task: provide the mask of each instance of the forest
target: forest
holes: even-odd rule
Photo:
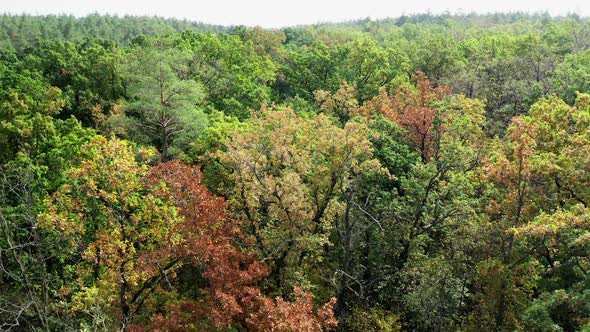
[[[576,15],[500,14],[428,14],[268,29],[258,27],[210,25],[183,20],[132,16],[0,15],[0,331],[502,331],[590,331],[590,116],[590,19]]]

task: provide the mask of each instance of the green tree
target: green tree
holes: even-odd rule
[[[590,92],[590,85],[587,84],[590,77],[590,71],[587,69],[590,64],[590,50],[585,50],[579,52],[566,55],[563,62],[557,65],[553,78],[554,84],[556,88],[556,92],[568,103],[573,103],[576,97],[576,92]]]
[[[191,51],[191,58],[188,63],[190,70],[190,77],[202,84],[206,92],[206,100],[211,103],[214,108],[242,119],[249,117],[251,110],[259,109],[262,104],[270,101],[271,95],[271,86],[275,79],[276,66],[268,55],[258,55],[252,43],[242,41],[237,35],[217,35],[187,32],[181,33],[178,48]]]
[[[43,41],[36,47],[31,49],[24,59],[23,66],[40,72],[49,84],[57,87],[63,91],[63,98],[65,103],[63,115],[68,116],[72,115],[87,125],[96,126],[97,107],[101,113],[108,115],[114,106],[123,95],[123,87],[120,69],[121,58],[119,49],[112,42],[87,40],[83,42],[55,41]]]
[[[205,96],[201,85],[189,77],[189,64],[190,54],[176,49],[159,50],[149,47],[136,47],[128,57],[127,74],[129,101],[126,107],[126,117],[132,121],[128,126],[129,136],[137,141],[158,146],[162,160],[166,161],[172,156],[188,149],[188,144],[195,139],[205,127],[207,119],[202,109],[202,103]]]

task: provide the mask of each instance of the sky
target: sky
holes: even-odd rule
[[[474,11],[479,13],[524,11],[529,12],[548,12],[553,15],[561,15],[574,12],[582,16],[590,16],[590,0],[439,0],[360,0],[249,0],[104,0],[0,0],[0,12],[16,14],[72,14],[78,16],[83,16],[94,12],[123,15],[127,14],[172,17],[213,24],[230,25],[262,26],[268,28],[276,28],[295,25],[328,22],[337,22],[370,17],[374,19],[389,17],[397,17],[403,14],[424,13],[428,11],[435,14],[447,11],[468,13]]]

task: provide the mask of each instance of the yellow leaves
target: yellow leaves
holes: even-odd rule
[[[513,117],[512,123],[508,130],[507,136],[512,144],[513,159],[522,161],[532,156],[536,146],[537,130],[536,126],[526,123],[522,117]]]
[[[576,107],[571,107],[557,97],[549,97],[540,100],[532,106],[528,115],[514,118],[508,132],[506,145],[502,152],[510,164],[501,165],[505,172],[509,173],[513,181],[519,179],[526,182],[533,179],[544,184],[541,190],[548,192],[555,191],[563,205],[568,201],[578,202],[590,200],[590,194],[586,185],[590,177],[588,170],[590,165],[590,124],[585,104],[585,96],[580,95],[579,102]]]
[[[54,230],[68,237],[72,237],[71,240],[75,241],[76,235],[81,234],[85,231],[85,224],[79,221],[82,219],[82,214],[78,212],[80,205],[78,201],[69,197],[70,190],[69,186],[66,185],[63,192],[57,192],[51,197],[46,199],[45,203],[47,207],[47,211],[40,216],[39,227]]]
[[[372,146],[369,140],[370,132],[365,123],[350,121],[339,127],[325,114],[305,118],[297,116],[291,109],[276,110],[264,108],[251,119],[247,128],[237,132],[227,141],[227,151],[219,153],[219,160],[233,170],[231,177],[236,186],[227,196],[247,228],[258,235],[261,252],[272,253],[270,259],[284,254],[291,284],[304,284],[312,265],[320,264],[322,247],[329,244],[329,237],[335,219],[342,215],[341,193],[347,190],[358,178],[372,172],[388,173],[372,155]]]
[[[588,210],[580,204],[567,211],[561,210],[551,214],[549,213],[542,213],[536,217],[534,221],[524,226],[513,229],[515,235],[521,237],[554,237],[562,232],[574,229],[583,230],[587,231],[590,227],[590,214]]]
[[[472,148],[481,148],[485,146],[487,142],[487,138],[483,130],[486,124],[486,109],[485,100],[468,98],[463,95],[454,95],[450,100],[449,109],[445,111],[443,115],[444,119],[442,139],[448,141],[456,141],[469,144]]]
[[[183,242],[184,240],[183,235],[179,233],[174,233],[170,238],[170,239],[172,246],[177,246]]]
[[[542,213],[532,222],[524,226],[513,229],[515,236],[522,238],[532,238],[543,241],[544,246],[547,250],[549,256],[555,261],[546,268],[550,269],[558,269],[561,264],[559,260],[564,259],[564,264],[570,264],[572,260],[576,262],[575,268],[579,268],[584,274],[587,267],[588,249],[588,244],[590,244],[590,214],[587,208],[580,204],[572,207],[568,210],[559,210],[553,213]],[[578,258],[585,258],[581,260]]]
[[[344,122],[356,115],[359,106],[355,96],[356,91],[354,87],[345,82],[343,82],[341,87],[333,94],[324,90],[319,90],[313,93],[316,102],[319,106],[320,111],[326,114],[337,118]]]
[[[76,293],[73,297],[71,310],[74,312],[86,312],[92,309],[92,305],[93,306],[101,302],[102,297],[99,293],[99,289],[94,286],[92,287],[82,287],[81,290]]]
[[[58,114],[65,105],[65,101],[61,97],[62,91],[56,87],[52,87],[48,89],[46,96],[46,101],[45,110],[49,115],[54,114]]]
[[[87,313],[92,310],[104,310],[115,302],[113,291],[120,289],[129,294],[141,287],[148,280],[161,272],[155,266],[162,258],[153,253],[172,244],[178,244],[182,239],[177,235],[171,242],[170,235],[176,224],[182,220],[173,204],[165,198],[166,187],[156,184],[145,186],[146,167],[138,164],[135,160],[134,152],[126,142],[114,138],[109,140],[99,136],[83,147],[83,155],[86,159],[69,172],[70,182],[62,187],[46,200],[47,209],[42,219],[42,227],[61,232],[71,238],[72,250],[77,250],[81,260],[77,267],[81,285],[87,285],[89,279],[94,281],[95,287],[84,288],[76,294],[74,300],[78,310]],[[161,193],[163,197],[157,197],[157,193]]]
[[[269,215],[272,219],[277,220],[285,221],[289,227],[294,227],[298,229],[304,229],[312,227],[312,225],[306,225],[306,221],[310,220],[312,216],[312,211],[305,206],[307,191],[299,174],[290,170],[286,170],[280,178],[269,176],[266,177],[266,188],[269,190],[263,199],[273,203],[270,207],[269,211]],[[265,188],[261,188],[263,191]]]
[[[590,94],[584,93],[577,93],[577,96],[574,107],[580,112],[582,112],[587,113],[590,109]]]
[[[322,115],[309,119],[300,118],[290,109],[277,111],[273,110],[262,111],[252,120],[248,129],[233,136],[228,143],[228,151],[221,153],[220,159],[234,168],[233,176],[243,201],[253,208],[259,207],[261,203],[269,203],[272,217],[279,220],[295,219],[304,222],[312,217],[316,203],[310,201],[314,195],[319,197],[335,187],[335,183],[348,177],[347,173],[360,174],[372,171],[383,171],[377,161],[372,159],[372,148],[368,138],[369,131],[365,124],[350,121],[342,128],[335,126],[328,117]]]

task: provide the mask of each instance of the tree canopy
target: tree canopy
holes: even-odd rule
[[[546,14],[428,14],[272,29],[239,26],[223,27],[156,17],[0,15],[0,331],[590,331],[590,83],[590,20],[576,15],[553,17]]]

